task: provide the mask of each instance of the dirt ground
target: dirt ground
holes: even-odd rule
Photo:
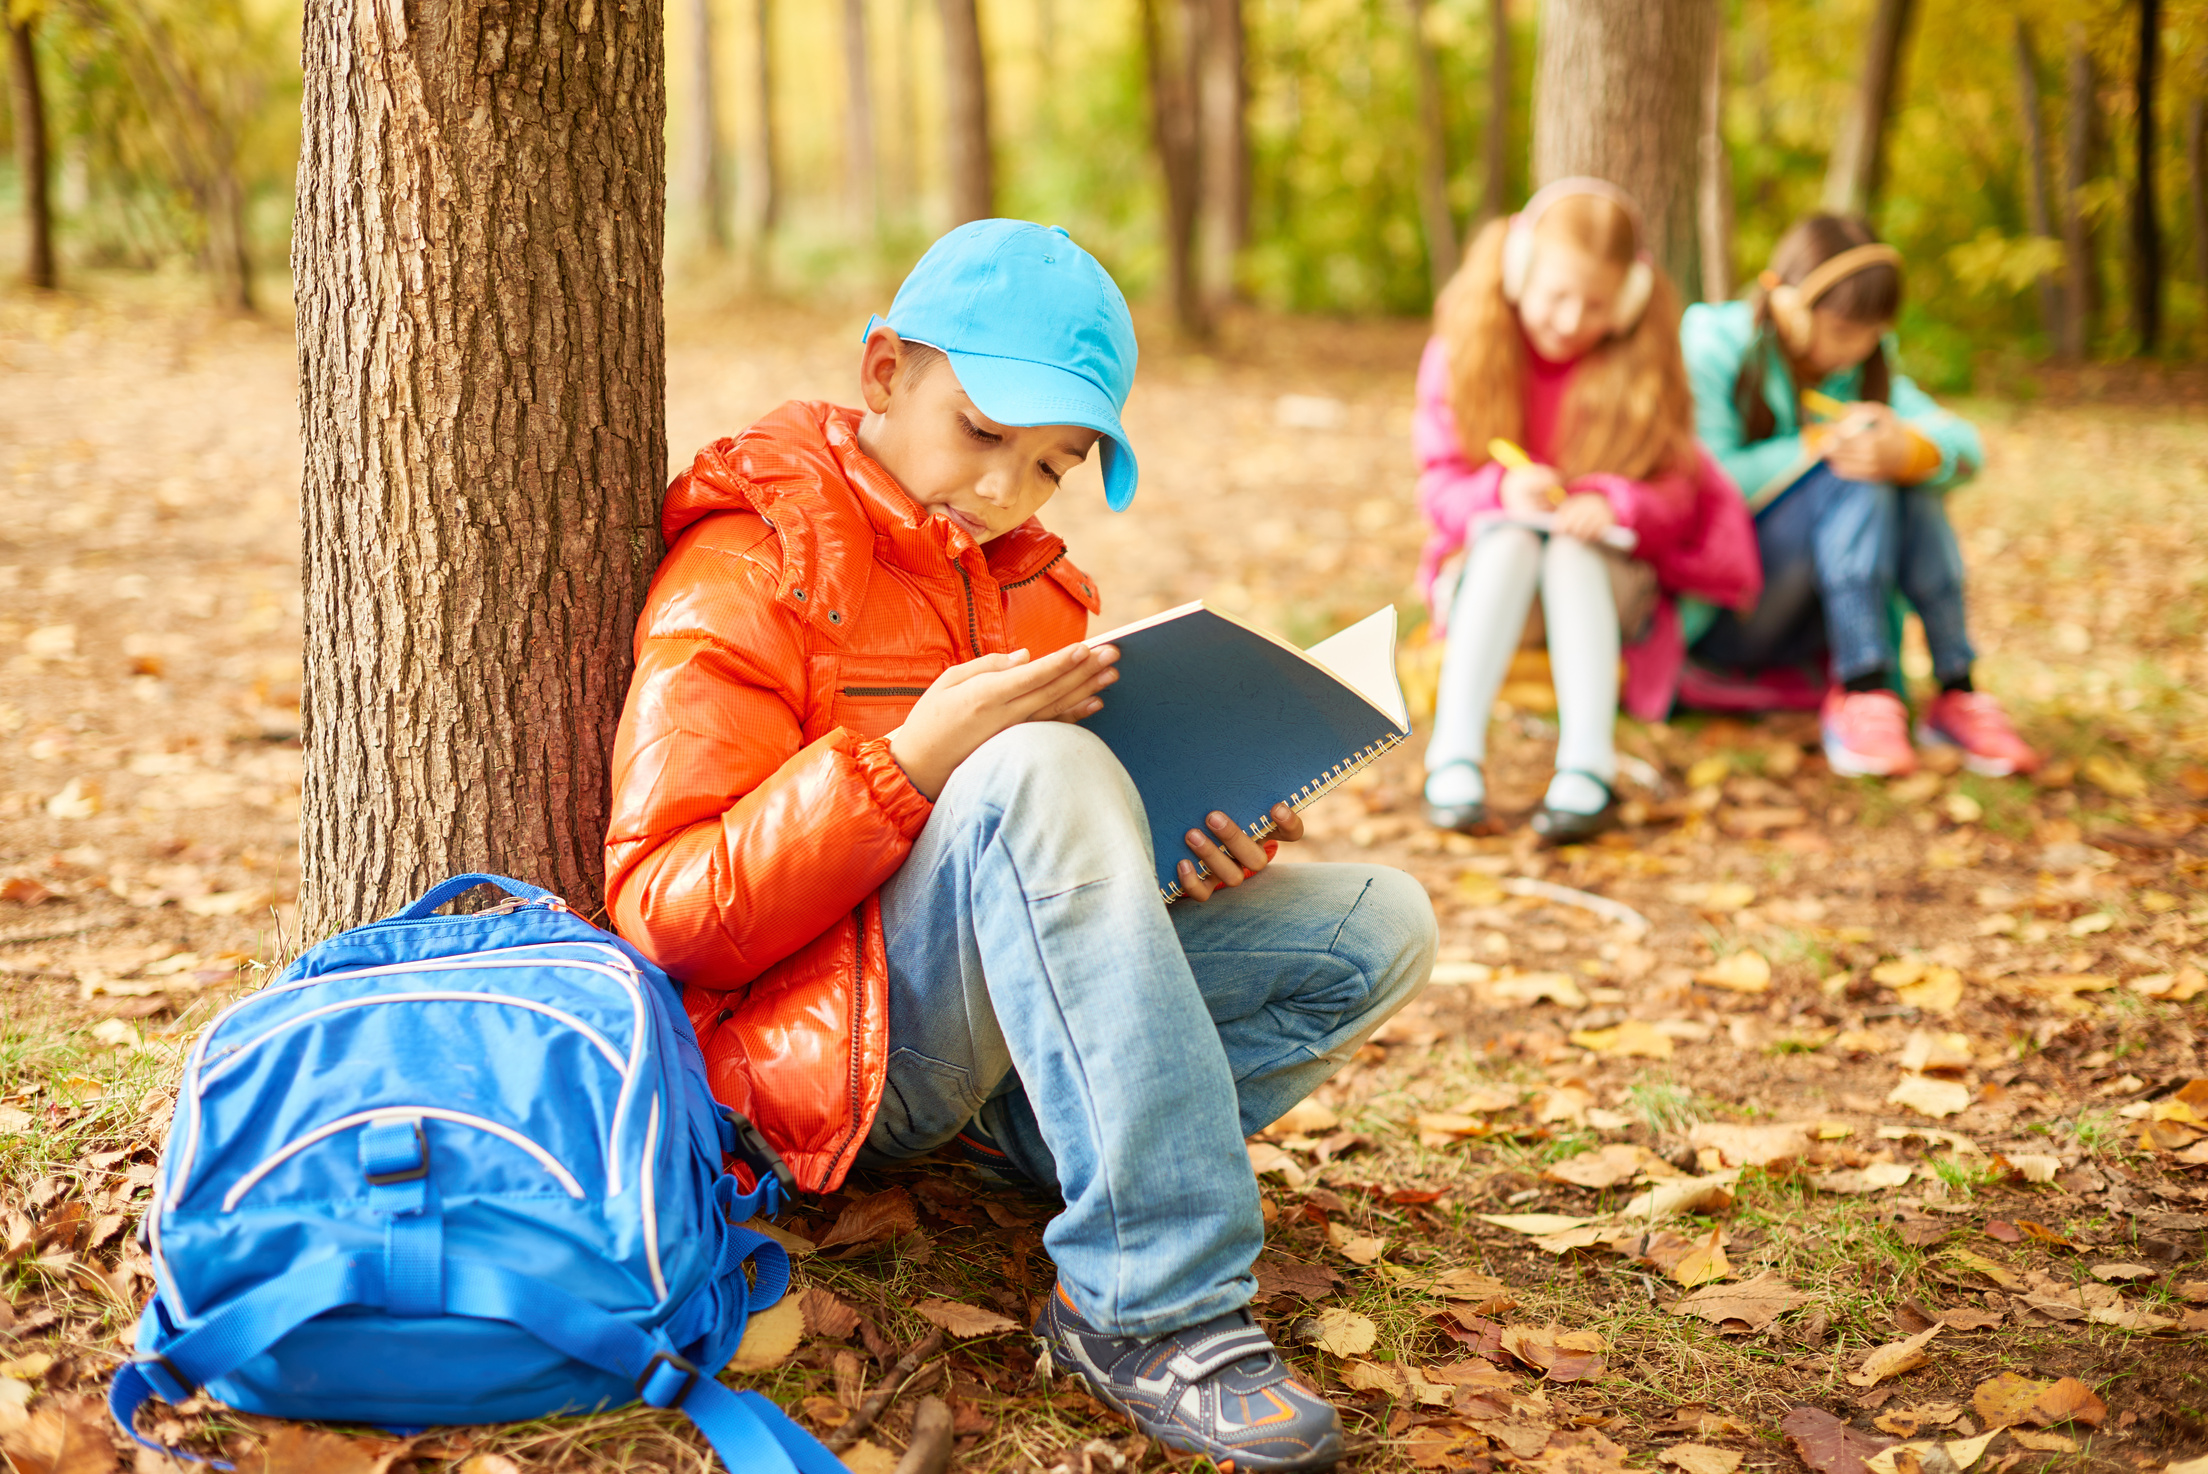
[[[1988,433],[1990,466],[1953,504],[1969,559],[1981,679],[2057,757],[2038,783],[1935,770],[1896,784],[1831,777],[1806,718],[1621,725],[1631,824],[1592,847],[1539,850],[1520,822],[1544,785],[1555,733],[1537,669],[1507,688],[1491,773],[1504,820],[1490,837],[1438,836],[1418,821],[1415,743],[1317,806],[1299,859],[1374,858],[1412,870],[1433,895],[1445,948],[1432,988],[1311,1103],[1251,1148],[1273,1216],[1257,1310],[1350,1421],[1354,1468],[1591,1471],[1663,1460],[1691,1474],[1808,1465],[1822,1474],[2157,1468],[2208,1452],[2208,1091],[2201,1039],[2208,843],[2208,416],[2184,383],[2045,376],[2041,398],[1966,403]],[[94,1402],[149,1282],[132,1240],[179,1051],[217,1007],[294,948],[300,631],[293,350],[285,324],[229,321],[121,297],[0,302],[0,1229],[0,1442],[18,1468],[113,1468]],[[1308,641],[1407,592],[1419,540],[1406,433],[1419,326],[1248,319],[1210,356],[1173,350],[1153,333],[1128,422],[1145,474],[1134,511],[1108,514],[1090,468],[1045,514],[1102,586],[1112,624],[1202,596]],[[1068,1386],[1037,1383],[1024,1326],[1050,1282],[1039,1239],[1048,1204],[982,1192],[948,1166],[863,1181],[784,1220],[811,1292],[749,1380],[830,1433],[929,1328],[922,1302],[950,1300],[979,1314],[845,1457],[866,1474],[887,1474],[921,1390],[949,1399],[963,1468],[1102,1473],[1169,1461]],[[165,1425],[262,1468],[698,1468],[694,1443],[664,1415],[636,1413],[410,1440],[301,1435],[194,1402]],[[861,316],[699,302],[670,311],[670,438],[679,455],[791,396],[847,396]]]

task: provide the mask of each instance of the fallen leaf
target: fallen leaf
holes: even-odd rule
[[[2021,1447],[2035,1452],[2066,1453],[2076,1452],[2079,1446],[2074,1439],[2062,1434],[2047,1433],[2012,1427],[2008,1431],[2011,1438]]]
[[[1483,1272],[1467,1268],[1458,1268],[1418,1283],[1417,1287],[1452,1300],[1481,1301],[1505,1297],[1510,1293],[1504,1282]]]
[[[1759,952],[1750,948],[1742,948],[1719,959],[1714,965],[1695,974],[1695,981],[1739,993],[1755,994],[1767,991],[1771,985],[1772,973],[1769,961]]]
[[[1514,975],[1498,979],[1490,986],[1494,996],[1500,1001],[1530,1004],[1547,1000],[1567,1009],[1576,1010],[1587,1007],[1587,998],[1575,979],[1563,972],[1535,972]]]
[[[1700,1244],[1681,1257],[1669,1271],[1669,1276],[1677,1282],[1690,1288],[1730,1278],[1733,1272],[1721,1242],[1723,1231],[1722,1227],[1713,1229],[1707,1243]]]
[[[1658,1462],[1672,1466],[1687,1474],[1733,1474],[1741,1465],[1744,1455],[1739,1451],[1722,1450],[1711,1446],[1693,1443],[1682,1443],[1663,1450],[1658,1454]]]
[[[1893,1409],[1873,1419],[1873,1426],[1881,1431],[1905,1438],[1911,1438],[1926,1427],[1945,1426],[1953,1423],[1961,1414],[1961,1405],[1950,1403]]]
[[[1304,1135],[1316,1135],[1333,1131],[1339,1123],[1336,1113],[1312,1100],[1306,1099],[1292,1107],[1261,1134],[1269,1136]]]
[[[814,1254],[817,1246],[809,1239],[776,1225],[762,1217],[756,1217],[741,1224],[742,1228],[765,1235],[781,1245],[793,1260]]]
[[[918,1302],[913,1308],[921,1317],[959,1339],[1020,1331],[1019,1323],[997,1312],[958,1302],[935,1298]]]
[[[241,1474],[380,1474],[411,1447],[411,1440],[357,1439],[315,1428],[281,1422],[268,1428],[257,1459],[250,1454],[239,1461]]]
[[[1446,1145],[1449,1140],[1488,1134],[1490,1125],[1483,1117],[1470,1114],[1430,1112],[1417,1114],[1412,1122],[1421,1137],[1422,1144]]]
[[[26,906],[35,906],[53,898],[57,893],[30,877],[16,876],[0,882],[0,901],[7,901]]]
[[[1727,1322],[1740,1322],[1750,1331],[1760,1331],[1786,1312],[1813,1303],[1815,1297],[1795,1289],[1769,1269],[1752,1279],[1738,1284],[1712,1284],[1678,1300],[1669,1307],[1671,1313],[1701,1318],[1723,1328]]]
[[[2170,1462],[2160,1474],[2208,1474],[2208,1454],[2190,1460]]]
[[[1280,1295],[1291,1295],[1306,1299],[1320,1299],[1332,1293],[1342,1282],[1341,1274],[1329,1267],[1276,1258],[1262,1258],[1252,1267],[1258,1282],[1258,1292],[1261,1297],[1270,1298]]]
[[[835,1342],[845,1340],[859,1328],[860,1315],[856,1310],[831,1292],[818,1286],[810,1286],[798,1297],[805,1334],[824,1337]]]
[[[1927,1364],[1930,1360],[1922,1348],[1948,1328],[1943,1323],[1935,1323],[1923,1331],[1904,1340],[1880,1346],[1871,1352],[1858,1372],[1849,1375],[1847,1379],[1851,1385],[1868,1388],[1885,1379]]]
[[[1968,1070],[1974,1062],[1967,1035],[1959,1033],[1940,1033],[1918,1029],[1912,1031],[1905,1042],[1897,1062],[1904,1071],[1916,1073],[1936,1073]]]
[[[35,1118],[28,1112],[14,1106],[0,1106],[0,1134],[19,1134],[30,1129],[34,1123]]]
[[[1385,1248],[1385,1240],[1381,1238],[1357,1235],[1340,1223],[1327,1224],[1327,1235],[1330,1246],[1353,1263],[1360,1265],[1370,1265],[1380,1257]]]
[[[1377,1326],[1371,1319],[1359,1313],[1335,1307],[1320,1309],[1317,1318],[1319,1330],[1317,1345],[1338,1357],[1346,1358],[1362,1356],[1371,1350],[1377,1339]]]
[[[1925,1012],[1946,1016],[1954,1013],[1960,1005],[1962,994],[1962,976],[1956,968],[1942,965],[1928,966],[1919,978],[1897,986],[1893,989],[1900,1001]]]
[[[475,1453],[461,1461],[457,1467],[456,1474],[524,1474],[519,1464],[504,1455],[493,1452]]]
[[[1689,1133],[1688,1144],[1697,1150],[1707,1148],[1717,1150],[1729,1167],[1769,1167],[1804,1156],[1810,1149],[1810,1127],[1797,1123],[1760,1126],[1713,1124],[1696,1125]]]
[[[1500,1350],[1529,1368],[1541,1372],[1549,1383],[1568,1383],[1600,1377],[1606,1369],[1604,1338],[1594,1331],[1566,1331],[1553,1323],[1545,1328],[1526,1325],[1507,1326],[1501,1339]]]
[[[1971,1438],[1951,1440],[1943,1446],[1958,1471],[1967,1471],[1972,1468],[2001,1430],[1995,1429]]]
[[[1551,1164],[1542,1174],[1545,1179],[1598,1190],[1610,1188],[1637,1175],[1650,1154],[1643,1148],[1634,1145],[1613,1143]]]
[[[837,1457],[852,1474],[893,1474],[899,1463],[899,1456],[887,1448],[866,1439],[862,1439],[838,1453]]]
[[[1793,1408],[1778,1424],[1801,1461],[1817,1474],[1866,1474],[1866,1460],[1896,1441],[1860,1432],[1823,1409],[1806,1405]]]
[[[805,1318],[800,1300],[785,1296],[766,1309],[750,1316],[730,1365],[740,1371],[756,1371],[778,1366],[795,1351],[804,1334]]]
[[[1647,1191],[1630,1200],[1621,1211],[1623,1217],[1658,1221],[1689,1212],[1717,1212],[1730,1207],[1733,1199],[1731,1188],[1741,1175],[1738,1168],[1702,1176],[1657,1182]]]
[[[2034,1400],[2029,1415],[2030,1421],[2042,1427],[2072,1421],[2097,1428],[2107,1415],[2107,1405],[2089,1386],[2077,1378],[2065,1376],[2047,1385]]]
[[[1522,1097],[1522,1092],[1512,1087],[1483,1086],[1474,1089],[1458,1103],[1456,1110],[1467,1113],[1489,1113],[1513,1108]]]
[[[816,1246],[822,1250],[843,1245],[863,1245],[890,1239],[899,1234],[917,1231],[919,1226],[915,1206],[904,1188],[893,1188],[856,1198],[847,1203],[833,1225]]]
[[[1596,1222],[1592,1218],[1540,1213],[1505,1215],[1475,1215],[1482,1221],[1507,1230],[1530,1236],[1543,1236],[1583,1227]]]
[[[1674,1054],[1673,1040],[1653,1024],[1636,1020],[1629,1020],[1607,1029],[1575,1031],[1568,1036],[1571,1043],[1608,1057],[1638,1057],[1668,1061]]]
[[[1965,1331],[1996,1328],[2004,1322],[2004,1316],[1996,1311],[1958,1307],[1943,1312],[1940,1318],[1943,1323],[1956,1330]]]
[[[2096,1278],[2110,1282],[2127,1282],[2155,1277],[2158,1272],[2149,1266],[2130,1263],[2107,1263],[2090,1266],[2090,1271]]]
[[[2061,1169],[2061,1158],[2050,1154],[2018,1153],[1997,1154],[1991,1163],[1997,1170],[2005,1170],[2026,1182],[2036,1184],[2051,1184]]]
[[[1979,1384],[1973,1392],[1972,1409],[1981,1423],[1990,1428],[2007,1427],[2030,1421],[2034,1405],[2039,1397],[2053,1383],[2028,1378],[2013,1372],[2004,1372]]]
[[[1958,1113],[1971,1105],[1972,1093],[1968,1086],[1960,1082],[1936,1079],[1924,1076],[1908,1075],[1887,1095],[1886,1101],[1935,1119]]]
[[[1811,1176],[1811,1184],[1819,1190],[1844,1195],[1857,1195],[1886,1190],[1904,1185],[1913,1177],[1913,1169],[1901,1163],[1873,1163],[1861,1169],[1843,1169]]]
[[[2146,779],[2136,769],[2122,760],[2106,754],[2097,753],[2083,760],[2079,767],[2079,775],[2114,798],[2127,799],[2143,796],[2147,789]]]
[[[2139,1306],[2121,1303],[2114,1307],[2092,1307],[2086,1312],[2089,1322],[2137,1332],[2154,1332],[2179,1326],[2179,1318],[2157,1315]]]
[[[1278,1176],[1290,1188],[1302,1187],[1308,1178],[1305,1171],[1292,1155],[1277,1145],[1263,1142],[1250,1142],[1246,1148],[1253,1174],[1259,1177]]]

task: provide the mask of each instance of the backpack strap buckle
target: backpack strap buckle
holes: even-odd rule
[[[647,1405],[662,1408],[680,1407],[698,1381],[701,1374],[696,1366],[671,1350],[656,1349],[635,1381],[638,1398]],[[681,1380],[671,1393],[666,1389],[679,1376]]]
[[[379,1120],[372,1123],[360,1140],[364,1180],[370,1187],[383,1187],[423,1180],[429,1176],[429,1153],[421,1117]]]
[[[184,1402],[200,1389],[168,1356],[155,1352],[142,1354],[133,1359],[140,1372],[162,1397],[173,1406]],[[148,1374],[157,1369],[176,1385],[174,1393]]]
[[[796,1176],[754,1122],[742,1113],[725,1106],[718,1106],[722,1150],[749,1171],[754,1191],[771,1180],[779,1187],[781,1203],[795,1200],[797,1192]]]

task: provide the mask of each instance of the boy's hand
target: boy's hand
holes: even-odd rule
[[[1553,467],[1537,464],[1505,470],[1499,493],[1500,501],[1506,509],[1522,512],[1548,512],[1553,510],[1563,495],[1562,479]]]
[[[1118,678],[1110,667],[1119,654],[1113,646],[1093,647],[1078,642],[1039,660],[1031,660],[1026,650],[987,655],[944,671],[918,700],[902,724],[888,735],[889,750],[915,788],[933,802],[956,767],[991,737],[1013,725],[1030,720],[1076,720],[1101,708],[1095,693]]]
[[[1203,878],[1191,860],[1181,860],[1175,875],[1185,898],[1199,902],[1207,900],[1221,887],[1233,888],[1271,863],[1264,849],[1223,812],[1213,811],[1205,822],[1211,834],[1193,828],[1184,836],[1189,848],[1210,872],[1210,879]],[[1285,802],[1276,804],[1269,814],[1275,826],[1273,836],[1283,842],[1299,842],[1305,834],[1301,817]]]
[[[1598,493],[1573,493],[1555,514],[1554,532],[1591,543],[1606,529],[1616,523],[1614,510],[1606,498]]]

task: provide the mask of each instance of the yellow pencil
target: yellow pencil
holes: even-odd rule
[[[1802,398],[1804,406],[1815,413],[1828,419],[1838,419],[1846,415],[1850,406],[1817,390],[1812,389],[1803,391]]]
[[[1513,442],[1503,437],[1494,437],[1488,442],[1487,449],[1492,459],[1501,464],[1507,469],[1519,469],[1532,467],[1535,463],[1525,451]],[[1550,499],[1552,506],[1562,506],[1567,497],[1561,486],[1550,489]]]

